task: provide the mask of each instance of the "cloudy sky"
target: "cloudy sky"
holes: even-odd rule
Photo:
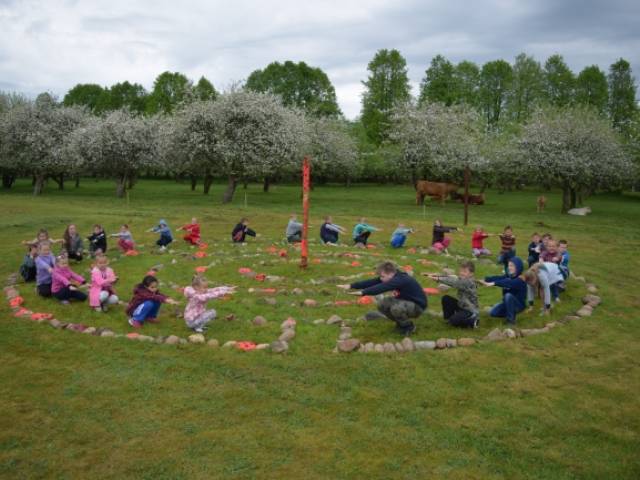
[[[274,61],[304,61],[325,71],[335,86],[340,106],[349,119],[359,115],[362,88],[361,81],[367,77],[367,64],[379,48],[396,48],[406,57],[415,94],[431,58],[439,53],[456,62],[465,59],[479,63],[500,58],[512,61],[519,52],[527,52],[542,62],[552,53],[561,53],[574,72],[595,63],[605,70],[620,56],[630,61],[636,77],[640,77],[640,1],[636,0],[531,0],[421,1],[403,0],[251,1],[247,0],[217,1],[112,0],[108,1],[0,0],[0,90],[21,92],[33,96],[42,91],[49,91],[61,97],[77,83],[96,83],[106,86],[125,80],[140,83],[150,90],[156,76],[165,70],[180,71],[196,81],[203,74],[220,90],[245,79],[254,70]]]

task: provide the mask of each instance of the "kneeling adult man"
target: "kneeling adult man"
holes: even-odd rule
[[[427,308],[427,299],[422,287],[414,278],[404,272],[398,271],[396,265],[391,262],[383,262],[376,268],[377,278],[349,284],[338,285],[338,287],[347,290],[352,289],[361,291],[349,293],[362,296],[369,295],[373,296],[394,290],[394,295],[384,297],[377,302],[378,311],[383,315],[396,323],[398,328],[403,335],[408,336],[415,332],[416,327],[412,319],[418,318]],[[375,315],[367,314],[368,319]]]

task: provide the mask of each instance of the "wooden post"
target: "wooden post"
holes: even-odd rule
[[[300,268],[306,269],[308,265],[308,234],[309,212],[309,202],[310,180],[310,163],[308,157],[304,157],[303,163],[302,176],[303,198],[302,197],[303,209],[303,225],[301,245],[301,259]]]
[[[464,225],[467,226],[468,222],[468,214],[469,192],[470,170],[467,165],[464,172],[464,185],[465,189],[464,198]]]

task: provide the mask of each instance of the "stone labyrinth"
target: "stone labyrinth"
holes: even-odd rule
[[[319,276],[305,280],[298,270],[299,252],[295,246],[249,244],[244,246],[216,243],[186,250],[176,241],[176,248],[156,257],[164,260],[151,268],[152,273],[158,274],[160,287],[182,293],[182,287],[169,280],[173,268],[184,268],[190,273],[210,273],[209,280],[217,280],[218,267],[224,267],[224,276],[228,278],[231,270],[235,271],[239,282],[226,282],[240,285],[236,295],[255,303],[277,305],[302,307],[313,316],[313,309],[319,307],[329,308],[336,312],[327,318],[297,320],[290,316],[281,322],[278,337],[269,343],[257,343],[247,340],[228,341],[221,345],[215,337],[207,339],[204,334],[151,336],[135,332],[117,332],[108,328],[89,326],[54,317],[51,313],[30,311],[20,289],[33,290],[31,285],[17,285],[18,274],[12,274],[6,279],[5,296],[15,317],[47,325],[57,329],[89,335],[168,345],[189,344],[200,344],[215,348],[219,347],[244,351],[267,350],[277,354],[287,353],[291,342],[295,340],[298,320],[320,328],[336,329],[336,345],[332,352],[384,353],[388,354],[471,346],[480,343],[515,339],[545,333],[566,323],[591,315],[601,302],[596,285],[589,283],[582,277],[572,275],[570,282],[581,284],[585,291],[581,305],[571,308],[576,312],[547,323],[542,327],[530,329],[510,328],[495,328],[483,337],[467,336],[456,338],[416,339],[406,337],[401,341],[363,342],[353,333],[362,317],[357,320],[344,319],[339,313],[341,307],[361,306],[362,314],[375,307],[375,299],[368,297],[352,297],[358,300],[338,300],[335,284],[373,276],[372,268],[384,257],[395,260],[405,272],[413,274],[415,265],[449,275],[455,272],[443,265],[443,260],[449,263],[464,260],[461,256],[444,257],[431,254],[425,249],[409,248],[395,255],[378,253],[372,244],[369,249],[356,251],[345,247],[320,247],[311,241],[310,269],[321,275],[322,265],[340,266],[340,270],[348,275]],[[430,305],[425,315],[441,317],[438,297],[430,296]],[[129,257],[108,252],[115,270],[119,262],[136,261]],[[289,277],[262,272],[273,268],[287,266]],[[259,327],[268,324],[267,318],[259,315],[252,319],[253,326]],[[153,255],[140,244],[138,255]],[[457,332],[471,334],[476,331],[451,328]],[[123,331],[127,328],[124,312],[117,312],[123,316]],[[78,273],[87,274],[79,269],[87,264],[73,267]],[[478,260],[487,265],[494,263],[491,259]],[[237,267],[230,264],[243,262],[250,265]],[[226,320],[235,320],[235,314],[228,314]],[[438,289],[443,291],[449,288],[441,284]],[[72,308],[88,308],[75,304]],[[333,297],[333,301],[326,301],[327,297]],[[124,297],[128,292],[120,291]]]

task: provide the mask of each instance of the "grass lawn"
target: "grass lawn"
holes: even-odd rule
[[[213,284],[238,284],[238,293],[229,300],[211,302],[220,315],[206,334],[207,339],[270,342],[280,334],[279,324],[290,315],[298,321],[297,334],[286,355],[193,345],[172,346],[84,335],[14,318],[4,298],[0,305],[0,478],[144,478],[155,479],[220,478],[397,478],[634,479],[640,477],[640,328],[638,324],[640,272],[640,196],[599,194],[586,202],[594,211],[589,217],[560,216],[560,194],[547,192],[547,213],[536,214],[536,190],[500,194],[490,190],[486,206],[471,207],[469,228],[452,236],[451,258],[389,249],[389,234],[400,221],[420,231],[409,239],[407,247],[429,246],[433,219],[440,218],[445,225],[462,225],[461,204],[415,206],[411,187],[362,185],[318,187],[312,194],[311,258],[319,262],[300,272],[294,248],[285,259],[266,251],[272,244],[281,249],[288,214],[299,210],[300,194],[297,187],[276,185],[266,195],[257,184],[237,191],[233,205],[219,205],[223,185],[213,186],[211,197],[171,181],[140,181],[127,200],[114,198],[114,184],[86,179],[78,189],[54,190],[51,184],[41,198],[33,198],[27,180],[0,195],[0,280],[17,270],[25,250],[18,242],[32,238],[41,226],[59,239],[67,223],[75,223],[85,237],[96,222],[112,233],[128,222],[142,255],[121,258],[110,241],[111,265],[120,279],[116,291],[126,301],[133,287],[151,267],[161,264],[158,276],[164,293],[182,299],[174,284],[187,286],[196,266],[208,266],[207,276]],[[351,323],[354,336],[364,342],[401,341],[390,322],[360,320],[367,306],[334,306],[335,301],[354,299],[335,288],[339,276],[366,276],[380,260],[389,258],[420,273],[456,267],[456,255],[469,257],[471,229],[476,223],[497,234],[507,224],[513,225],[521,257],[534,230],[569,240],[572,271],[597,285],[604,302],[591,317],[556,328],[544,335],[454,349],[403,354],[334,354],[339,327],[312,323],[336,313]],[[59,319],[130,333],[122,306],[100,315],[84,304],[65,306],[35,296],[32,285],[18,287],[29,310],[51,312]],[[322,216],[328,214],[350,230],[360,214],[385,231],[371,236],[378,248],[365,251],[320,246],[316,240]],[[174,229],[196,216],[200,221],[209,256],[200,259],[179,239],[168,254],[153,254],[156,235],[143,232],[165,217]],[[441,318],[428,314],[419,319],[416,341],[469,336],[479,338],[503,323],[483,313],[479,330],[462,331],[446,326]],[[585,284],[573,280],[550,317],[539,317],[537,311],[518,317],[519,327],[531,329],[562,318],[580,306]],[[144,325],[143,334],[189,336],[190,332],[173,306],[165,305],[158,325]],[[231,246],[230,230],[243,215],[261,235],[243,247]],[[240,266],[283,278],[271,285],[238,275]],[[490,305],[500,297],[499,289],[481,288],[481,306]],[[277,287],[276,305],[265,304],[265,296],[247,289]],[[478,264],[477,276],[498,274],[500,269],[493,264]],[[86,277],[91,262],[86,260],[73,268]],[[262,314],[270,323],[258,328],[250,321]],[[431,296],[429,310],[440,312],[439,296]],[[300,306],[307,297],[318,302],[316,307]],[[492,237],[486,245],[496,252],[499,243]],[[348,252],[360,255],[357,259],[338,255]],[[303,295],[292,295],[292,288],[302,288]],[[437,285],[421,276],[423,286]]]

